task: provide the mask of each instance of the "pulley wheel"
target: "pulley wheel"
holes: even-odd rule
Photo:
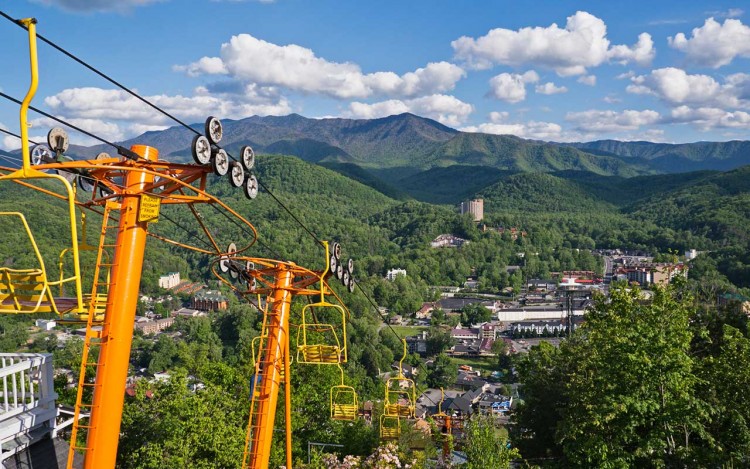
[[[30,157],[30,161],[31,165],[36,165],[54,162],[54,159],[50,150],[46,145],[38,144],[33,147],[31,151]]]
[[[198,135],[193,138],[191,149],[192,147],[192,155],[195,162],[200,165],[205,165],[211,162],[211,148],[210,144],[208,140],[205,136]]]
[[[222,125],[219,119],[213,116],[209,116],[205,123],[205,134],[212,144],[217,144],[221,141],[223,134],[223,130]]]
[[[347,270],[351,277],[352,274],[353,276],[354,263],[353,259],[350,258],[347,263]]]
[[[353,293],[355,289],[355,284],[354,277],[352,276],[350,276],[349,281],[347,286],[350,293]]]
[[[346,270],[344,270],[342,276],[341,281],[343,286],[347,286],[349,282],[350,276],[349,272]]]
[[[254,167],[255,159],[255,155],[253,149],[249,146],[243,146],[241,150],[241,160],[242,164],[246,170],[250,170]]]
[[[57,127],[51,129],[48,133],[47,138],[47,142],[50,148],[55,151],[63,153],[66,152],[69,146],[69,138],[67,133],[64,129]]]
[[[242,164],[237,162],[233,162],[229,165],[231,166],[230,175],[230,182],[233,186],[238,188],[242,186],[244,181],[244,172]]]
[[[331,254],[329,261],[330,264],[329,269],[332,274],[336,275],[337,265],[338,267],[338,261],[335,256],[336,255]]]
[[[336,276],[339,280],[342,279],[344,270],[342,265],[338,263],[336,271]]]
[[[88,176],[83,175],[79,175],[77,179],[78,184],[81,189],[86,192],[91,192],[94,190],[95,180]]]
[[[331,251],[338,261],[340,259],[341,255],[341,247],[339,243],[335,242],[334,242],[331,247]]]
[[[229,270],[229,257],[225,255],[224,255],[220,257],[219,266],[221,272],[226,274]]]
[[[215,151],[213,157],[213,168],[215,173],[219,176],[223,176],[227,174],[229,170],[229,159],[228,155],[225,150],[221,149]]]
[[[250,174],[245,181],[244,188],[245,194],[249,199],[253,199],[257,197],[258,193],[258,182],[255,176]]]

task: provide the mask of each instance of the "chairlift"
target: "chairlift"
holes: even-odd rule
[[[297,363],[316,364],[339,364],[347,361],[346,337],[346,312],[343,307],[326,301],[324,295],[326,287],[324,279],[330,265],[327,264],[326,269],[320,277],[320,301],[305,305],[301,313],[301,322],[298,328],[297,339]],[[340,325],[327,322],[320,318],[327,318],[331,320],[340,321]],[[337,327],[341,327],[341,341],[336,331]],[[326,242],[326,259],[329,259],[328,245]]]
[[[341,384],[331,388],[330,393],[330,405],[331,419],[335,420],[352,421],[356,419],[358,412],[358,398],[354,388],[344,384],[344,375],[343,370],[339,364],[341,375]]]
[[[406,341],[402,338],[403,350],[403,354],[399,363],[398,376],[388,379],[385,384],[385,397],[384,410],[386,415],[412,418],[415,416],[416,402],[416,387],[414,381],[405,377],[403,373],[403,363],[407,354]]]
[[[397,416],[382,414],[380,417],[380,436],[381,440],[397,440],[400,436],[400,418]]]

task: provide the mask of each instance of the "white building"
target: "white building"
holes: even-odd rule
[[[159,288],[170,289],[176,287],[180,282],[180,276],[179,272],[171,272],[165,275],[164,275],[159,278]]]
[[[38,327],[41,329],[45,331],[49,331],[55,328],[56,326],[56,321],[54,320],[37,319],[35,322],[36,327]]]
[[[407,274],[405,269],[389,269],[386,275],[386,279],[390,281],[394,281],[398,275],[406,276]]]

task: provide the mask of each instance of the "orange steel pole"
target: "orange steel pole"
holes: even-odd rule
[[[291,405],[291,384],[290,361],[290,341],[286,340],[286,349],[284,355],[284,375],[285,381],[284,385],[285,391],[285,426],[286,448],[286,459],[287,469],[292,469],[292,428]]]
[[[289,322],[289,313],[292,294],[289,289],[292,284],[293,274],[289,268],[281,264],[275,278],[272,309],[270,315],[269,331],[266,346],[264,368],[260,385],[260,395],[266,395],[269,399],[262,399],[258,404],[258,420],[257,429],[252,436],[251,448],[253,448],[250,467],[254,469],[268,469],[271,450],[276,409],[281,378],[280,373],[281,364],[288,346],[289,336],[288,332]],[[288,369],[284,372],[289,373]]]
[[[124,182],[125,190],[123,195],[108,297],[100,350],[84,467],[86,469],[107,469],[115,467],[133,331],[133,326],[138,297],[147,233],[147,222],[138,222],[139,203],[144,185],[153,182],[153,175],[137,171],[127,171]],[[147,160],[158,161],[158,150],[149,146],[135,145],[130,149]]]

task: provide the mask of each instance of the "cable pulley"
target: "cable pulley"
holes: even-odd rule
[[[69,146],[69,138],[67,133],[64,129],[57,127],[53,127],[48,133],[47,138],[47,142],[49,146],[53,150],[58,153],[62,153],[66,152]]]
[[[213,116],[209,116],[205,123],[205,133],[208,138],[212,144],[217,145],[221,140],[223,136],[223,128],[221,123],[219,119]]]
[[[251,171],[254,166],[255,162],[255,155],[253,149],[249,146],[243,146],[241,150],[241,160],[242,164],[247,171]]]
[[[193,138],[191,147],[192,149],[192,155],[195,162],[200,165],[205,165],[211,162],[211,146],[208,139],[204,136],[198,135]]]
[[[244,182],[245,178],[244,170],[242,164],[238,162],[232,162],[230,166],[231,166],[230,175],[230,182],[234,187],[238,188],[242,186]]]
[[[228,155],[226,151],[222,149],[218,149],[213,151],[213,155],[212,160],[214,172],[219,176],[223,176],[227,174],[229,170],[229,159]]]
[[[250,199],[255,199],[258,194],[258,182],[255,176],[251,174],[245,179],[244,188],[245,195]]]

